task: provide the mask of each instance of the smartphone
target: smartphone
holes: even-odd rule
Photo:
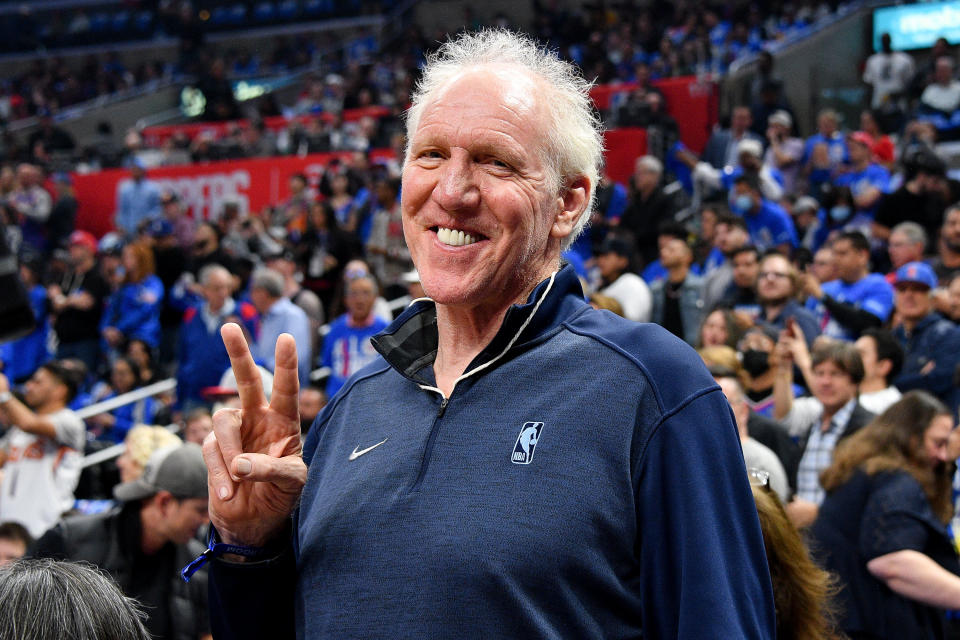
[[[795,318],[789,316],[786,321],[786,330],[785,328],[786,334],[790,337],[795,338],[797,334],[795,330]]]

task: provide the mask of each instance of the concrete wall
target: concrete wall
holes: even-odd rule
[[[856,127],[860,110],[865,106],[868,95],[860,78],[860,65],[872,52],[869,35],[871,24],[871,9],[867,8],[855,12],[802,41],[774,53],[776,75],[784,81],[784,88],[790,104],[794,110],[801,134],[808,135],[813,132],[816,114],[820,109],[831,107],[839,111],[845,127]],[[752,64],[727,77],[723,85],[721,104],[721,113],[728,113],[734,104],[745,103],[748,87],[755,72]]]

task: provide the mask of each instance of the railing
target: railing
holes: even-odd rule
[[[149,397],[176,389],[176,378],[169,378],[98,403],[93,404],[76,411],[76,415],[82,419],[102,414]],[[108,461],[122,455],[126,445],[121,443],[85,456],[81,462],[81,468],[85,468]],[[407,306],[411,300],[410,296],[403,296],[387,301],[391,312],[395,312]],[[320,367],[310,373],[310,380],[314,382],[322,380],[329,376],[330,372],[329,367]],[[318,333],[322,337],[329,333],[330,325],[326,324],[318,328]],[[174,433],[179,433],[180,425],[172,424],[164,427]]]

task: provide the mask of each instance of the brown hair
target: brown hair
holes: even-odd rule
[[[934,418],[945,415],[952,417],[949,409],[940,401],[928,393],[916,390],[909,392],[866,426],[839,444],[835,450],[834,461],[820,476],[822,486],[829,492],[848,481],[856,470],[861,469],[868,475],[886,471],[901,470],[910,474],[922,487],[934,511],[942,522],[947,523],[952,515],[951,490],[951,474],[946,465],[930,466],[923,449],[924,435]]]
[[[863,364],[860,354],[851,342],[831,341],[825,344],[815,345],[811,358],[813,369],[825,362],[832,362],[835,366],[848,375],[855,384],[859,385],[863,380],[865,373]]]
[[[124,248],[129,250],[133,253],[137,267],[132,271],[127,273],[125,279],[125,283],[139,283],[149,276],[155,273],[155,264],[153,250],[146,244],[142,242],[135,242],[128,245]]]
[[[623,308],[619,301],[610,296],[599,293],[592,293],[589,298],[589,302],[597,309],[610,311],[620,316],[624,316]]]
[[[726,344],[734,349],[749,327],[748,321],[736,314],[732,309],[718,306],[708,312],[703,317],[697,336],[697,348],[703,347],[703,328],[710,316],[716,312],[720,312],[723,317],[727,333],[727,337]]]
[[[831,601],[838,589],[835,579],[831,574],[818,567],[812,560],[800,535],[789,519],[782,505],[774,493],[764,487],[752,486],[753,493],[760,522],[773,589],[776,617],[776,640],[831,640],[838,637],[834,630],[833,621],[835,612]]]

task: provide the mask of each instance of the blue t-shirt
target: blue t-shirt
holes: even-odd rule
[[[744,216],[752,243],[762,252],[782,244],[788,244],[792,247],[797,246],[796,232],[792,221],[784,209],[775,203],[764,200],[759,211],[755,214],[748,214]]]
[[[349,325],[346,314],[336,319],[331,325],[330,330],[324,339],[321,361],[322,366],[330,367],[331,371],[326,388],[328,398],[332,398],[352,374],[358,371],[375,359],[378,354],[370,342],[370,338],[385,329],[389,323],[377,317],[369,327],[353,327]]]
[[[807,139],[805,146],[801,164],[806,164],[810,159],[813,149],[817,144],[826,143],[828,148],[828,153],[832,166],[835,167],[849,162],[849,156],[844,137],[840,132],[836,132],[828,139],[821,134],[817,133]]]
[[[890,180],[890,175],[887,169],[875,163],[871,163],[864,170],[847,173],[839,176],[835,179],[834,184],[839,187],[845,186],[849,188],[854,197],[858,197],[870,188],[878,188],[883,194],[888,191]],[[867,216],[873,220],[879,200],[872,207],[865,209],[858,209],[857,214]]]
[[[885,321],[893,308],[894,300],[893,289],[882,274],[872,273],[853,283],[847,283],[839,279],[822,284],[823,293],[836,301],[853,305],[878,317],[881,321]],[[812,298],[807,301],[807,307],[817,316],[822,334],[833,338],[851,341],[856,340],[858,335],[837,322],[830,314],[821,301]]]

